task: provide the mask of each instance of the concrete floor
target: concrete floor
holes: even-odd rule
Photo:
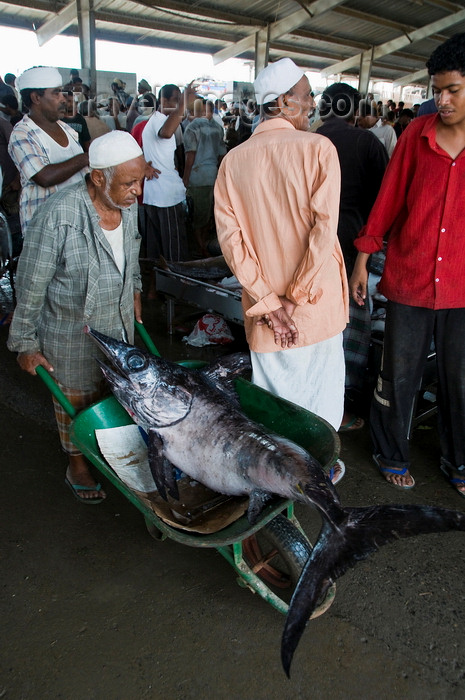
[[[128,700],[147,698],[158,700],[275,700],[314,699],[331,700],[446,699],[465,698],[465,653],[464,534],[452,533],[403,540],[385,548],[338,580],[335,602],[325,615],[309,623],[294,658],[291,681],[285,677],[280,664],[279,649],[284,617],[260,598],[236,584],[233,568],[214,550],[190,548],[170,541],[156,542],[148,536],[141,514],[117,491],[106,483],[108,497],[102,505],[90,508],[77,503],[63,484],[65,462],[54,426],[50,396],[39,380],[22,373],[5,347],[8,329],[0,326],[0,408],[3,484],[0,491],[2,584],[1,606],[0,699],[23,700],[42,698]],[[348,472],[338,490],[345,505],[366,505],[392,502],[433,504],[463,510],[465,503],[449,486],[437,469],[439,454],[433,421],[414,432],[411,446],[417,487],[410,492],[399,492],[385,483],[371,466],[368,430],[342,435],[342,455]],[[162,354],[172,360],[187,356],[214,359],[217,348],[192,349],[180,343],[180,335],[168,339],[160,301],[145,306],[145,321]],[[314,513],[298,505],[296,513],[306,532],[315,534],[318,522]],[[9,304],[4,285],[0,287],[0,307]]]

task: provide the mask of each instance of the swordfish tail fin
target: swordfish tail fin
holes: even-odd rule
[[[289,675],[293,655],[307,623],[319,600],[334,580],[342,576],[348,569],[378,550],[382,546],[395,540],[416,535],[455,530],[465,531],[465,514],[447,509],[416,505],[384,505],[362,508],[343,508],[346,518],[335,528],[328,520],[324,520],[321,532],[313,550],[302,572],[290,604],[282,637],[281,656],[284,671]]]

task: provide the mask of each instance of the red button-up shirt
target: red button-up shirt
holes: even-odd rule
[[[354,243],[358,250],[369,254],[381,249],[384,237],[388,238],[386,261],[379,289],[388,299],[402,304],[436,309],[465,307],[465,149],[453,160],[436,142],[436,126],[439,115],[415,118],[399,140],[385,174],[380,191],[367,223]]]

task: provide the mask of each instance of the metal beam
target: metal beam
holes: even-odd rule
[[[60,33],[74,22],[76,21],[77,13],[77,9],[76,0],[72,0],[67,6],[62,9],[52,18],[41,25],[41,26],[35,31],[39,46],[43,46],[47,42]]]
[[[175,0],[164,0],[163,3],[150,2],[150,0],[132,0],[134,4],[138,4],[148,8],[162,11],[169,10],[185,14],[188,21],[192,17],[204,17],[229,22],[236,25],[242,26],[265,27],[267,23],[265,20],[250,16],[221,10],[213,6],[201,6],[197,3],[182,2]]]
[[[43,11],[49,14],[58,12],[66,7],[66,3],[62,3],[58,2],[51,7],[49,0],[44,0],[43,2],[40,0],[28,0],[25,3],[24,0],[8,0],[6,4],[15,6],[19,6],[23,8],[38,10]]]
[[[394,80],[392,84],[402,86],[414,84],[420,81],[423,81],[428,78],[428,72],[426,68],[421,70],[404,75],[401,77]]]
[[[160,20],[139,16],[107,11],[102,11],[95,14],[96,19],[107,22],[150,29],[157,31],[165,31],[171,33],[177,33],[185,35],[194,35],[225,42],[231,41],[231,35],[224,31],[206,28],[205,24],[194,29],[189,25],[182,26],[166,20]],[[77,13],[77,0],[73,0],[70,4],[60,10],[58,14],[47,21],[35,32],[40,46],[59,34],[76,21]],[[101,0],[95,3],[94,9],[103,4]],[[153,4],[138,2],[144,6],[150,6],[153,10]],[[182,5],[182,3],[167,3],[171,5]]]
[[[459,4],[452,2],[447,1],[449,0],[425,0],[425,4],[435,7],[439,7],[446,10],[451,13],[463,9]]]
[[[267,36],[265,42],[261,41],[260,34],[259,30],[256,32],[255,51],[255,59],[254,74],[256,79],[259,72],[268,65],[269,57],[270,44],[269,39],[269,29],[268,27]]]
[[[345,0],[315,0],[305,8],[300,9],[288,16],[271,24],[269,30],[270,41],[275,40],[299,27],[309,19],[309,14],[312,17],[322,14],[341,4]],[[255,32],[228,47],[219,51],[213,55],[213,60],[214,64],[218,64],[230,58],[235,57],[255,47]],[[265,40],[265,31],[261,30],[261,41]]]
[[[406,33],[410,33],[416,29],[414,26],[408,25],[374,14],[363,11],[357,10],[345,6],[341,6],[334,9],[334,12],[351,18],[385,27],[391,28]],[[445,41],[448,37],[442,35],[434,36],[434,38],[441,42]],[[457,6],[456,10],[463,9],[458,7]]]
[[[172,33],[170,37],[150,36],[150,34],[145,35],[138,38],[124,30],[124,28],[116,25],[111,30],[99,28],[97,24],[96,29],[96,40],[107,41],[132,45],[148,46],[158,48],[162,48],[180,51],[187,51],[195,53],[211,53],[217,48],[213,46],[205,47],[204,44],[189,43],[187,39],[181,37],[179,43],[172,38],[176,36]],[[72,27],[65,32],[70,35]],[[251,52],[250,60],[253,60],[253,52]]]
[[[141,15],[132,15],[115,12],[111,12],[107,10],[95,11],[95,19],[99,21],[126,26],[140,27],[142,29],[166,32],[173,35],[180,34],[188,36],[195,36],[215,40],[224,43],[231,40],[231,35],[224,31],[219,31],[215,29],[208,29],[208,25],[194,26],[186,24],[184,25],[175,24],[166,20],[145,17]]]
[[[95,20],[93,0],[77,0],[77,10],[79,33],[81,60],[81,67],[89,70],[90,78],[90,86],[91,94],[96,94],[96,63],[95,40]]]
[[[397,38],[375,47],[373,54],[373,60],[394,52],[415,42],[430,36],[435,33],[460,22],[465,20],[465,8],[460,11],[424,26]],[[361,53],[351,57],[326,68],[321,72],[326,76],[339,73],[353,67],[357,66],[361,59]]]
[[[346,37],[335,37],[330,35],[308,31],[304,29],[300,29],[290,33],[291,37],[301,38],[323,43],[326,43],[347,48],[357,49],[363,51],[369,48],[369,44],[355,41]]]
[[[282,53],[312,57],[316,59],[321,59],[324,64],[324,59],[335,60],[335,56],[333,52],[315,50],[311,45],[307,47],[301,44],[296,44],[279,41],[275,42],[271,42],[270,46],[275,53],[283,52]]]
[[[358,90],[362,95],[366,96],[368,89],[372,66],[373,60],[373,55],[374,51],[372,47],[370,50],[364,51],[361,55],[359,75],[359,81]]]

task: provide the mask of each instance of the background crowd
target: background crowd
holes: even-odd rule
[[[185,95],[176,85],[167,85],[157,91],[143,78],[139,80],[136,95],[126,92],[126,84],[118,77],[112,81],[108,98],[99,100],[91,94],[90,89],[79,76],[79,71],[72,69],[63,90],[66,109],[60,116],[60,121],[70,126],[77,134],[83,152],[87,153],[92,140],[112,130],[128,131],[150,155],[148,159],[161,171],[160,182],[151,182],[140,200],[139,223],[146,247],[146,258],[156,259],[161,253],[166,260],[178,260],[218,253],[213,216],[213,187],[218,167],[224,154],[250,137],[260,120],[259,110],[255,102],[249,99],[227,103],[221,99],[206,100],[191,87]],[[0,81],[0,167],[2,176],[1,203],[2,209],[10,219],[10,225],[16,237],[16,250],[20,245],[19,226],[20,170],[7,152],[12,129],[28,114],[29,106],[22,101],[13,73],[6,73]],[[398,137],[414,117],[436,109],[432,101],[407,108],[403,102],[375,102],[370,94],[355,120],[355,126],[369,130],[380,140],[390,158]],[[153,122],[143,144],[143,132],[153,114],[158,121],[178,106],[183,112],[183,118],[169,138],[171,146],[161,149],[162,141],[153,132]],[[317,131],[322,124],[319,100],[316,96],[310,119],[310,131]],[[172,213],[166,210],[177,206],[174,229]],[[164,154],[157,166],[157,157],[163,150]],[[167,185],[168,161],[171,181]],[[171,154],[174,149],[174,168],[171,162]],[[53,183],[53,189],[64,183]],[[176,140],[173,150],[171,136]]]
[[[8,73],[0,84],[0,164],[3,176],[1,205],[20,241],[28,242],[29,231],[37,230],[43,205],[57,192],[72,194],[71,185],[91,195],[114,214],[107,238],[123,224],[119,211],[138,199],[137,228],[142,241],[141,259],[148,261],[151,270],[155,261],[180,261],[223,253],[242,286],[245,329],[254,362],[254,382],[262,370],[263,385],[281,396],[291,377],[297,382],[288,398],[322,416],[340,430],[357,430],[364,426],[353,398],[363,394],[366,382],[371,330],[370,305],[355,292],[348,296],[348,278],[360,272],[370,256],[357,258],[356,242],[375,205],[389,160],[399,150],[395,145],[413,121],[423,114],[435,114],[440,100],[411,105],[376,102],[370,93],[364,99],[350,84],[333,83],[316,99],[305,75],[287,58],[268,66],[255,80],[257,103],[249,99],[232,102],[204,99],[192,82],[182,90],[175,84],[165,84],[156,92],[144,78],[139,81],[136,95],[130,95],[123,80],[116,77],[110,85],[111,95],[103,101],[92,96],[76,70],[71,72],[65,86],[57,68],[31,68],[17,78]],[[112,148],[111,134],[121,134],[139,149],[124,161],[109,152],[106,165],[93,167],[88,155],[102,139]],[[411,488],[412,479],[393,480],[389,475],[408,474],[408,468],[381,450],[377,464],[388,481],[403,488]],[[122,187],[130,190],[129,200],[114,191],[115,167],[135,160],[143,182],[126,187],[122,170],[117,174]],[[318,366],[316,352],[320,352],[322,391],[314,390],[317,376],[298,378],[298,368]],[[280,357],[273,343],[286,350],[283,365],[267,363]],[[124,272],[124,254],[121,241],[111,255],[121,254],[120,275]],[[283,366],[299,350],[292,374]],[[267,385],[282,372],[282,386],[276,389]],[[383,252],[383,236],[367,253]],[[156,298],[154,274],[146,297]],[[328,416],[318,409],[329,395]],[[331,376],[338,386],[328,391]],[[103,180],[92,173],[104,170]],[[295,398],[304,387],[302,402]],[[340,392],[343,402],[332,400]],[[252,147],[245,143],[254,135]],[[69,212],[67,199],[63,210]]]

